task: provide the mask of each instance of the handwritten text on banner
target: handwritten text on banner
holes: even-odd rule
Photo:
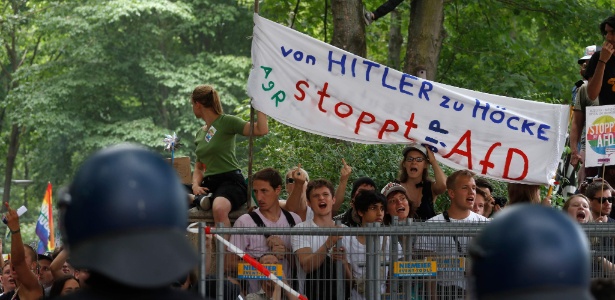
[[[493,95],[464,89],[422,79],[393,69],[347,52],[256,15],[252,49],[253,67],[249,78],[248,91],[253,100],[254,107],[282,123],[308,132],[354,142],[373,144],[409,143],[413,140],[429,145],[444,164],[456,169],[470,169],[482,175],[503,180],[530,183],[547,183],[553,178],[563,147],[567,125],[568,107]]]

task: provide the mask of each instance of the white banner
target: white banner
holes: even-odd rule
[[[355,55],[263,18],[255,14],[252,50],[253,67],[248,84],[248,91],[254,107],[282,123],[307,132],[354,142],[372,144],[408,143],[414,140],[427,145],[439,156],[442,163],[456,169],[470,169],[481,175],[506,181],[539,184],[551,183],[564,145],[568,119],[568,107],[493,95],[464,89],[422,79]]]
[[[615,165],[615,137],[615,105],[607,105],[605,106],[588,106],[586,109],[586,150],[585,167],[595,167],[605,165]]]

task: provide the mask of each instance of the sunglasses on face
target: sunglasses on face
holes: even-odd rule
[[[599,198],[593,198],[593,200],[597,200],[601,202],[602,203],[609,201],[607,202],[612,203],[615,199],[615,197],[601,197]]]
[[[286,183],[291,184],[293,184],[295,182],[293,178],[286,178]]]
[[[414,161],[419,162],[423,162],[425,159],[422,157],[408,157],[407,159],[406,157],[406,162],[412,162]]]

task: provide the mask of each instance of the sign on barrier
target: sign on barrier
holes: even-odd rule
[[[238,263],[238,279],[260,279],[264,280],[269,279],[255,268],[247,263]],[[279,278],[282,279],[283,271],[282,264],[263,264],[264,267]]]
[[[466,267],[465,257],[429,257],[425,260],[435,262],[437,265],[437,271],[458,271],[462,272],[465,271]]]
[[[399,261],[394,264],[393,276],[398,278],[407,277],[430,276],[436,276],[437,272],[437,266],[435,261],[427,261],[422,260],[418,261]]]

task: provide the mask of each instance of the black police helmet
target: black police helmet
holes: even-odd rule
[[[527,204],[518,204],[506,208],[495,217],[470,244],[469,251],[472,263],[471,271],[477,299],[593,299],[590,294],[591,259],[588,240],[580,226],[562,212],[543,206]]]
[[[125,144],[108,148],[96,153],[85,161],[78,171],[66,194],[60,197],[59,203],[62,213],[61,222],[64,240],[70,250],[71,263],[76,267],[87,269],[99,273],[125,285],[146,288],[169,285],[178,278],[187,274],[197,263],[196,253],[186,237],[187,213],[187,196],[174,170],[161,156],[138,146]]]

